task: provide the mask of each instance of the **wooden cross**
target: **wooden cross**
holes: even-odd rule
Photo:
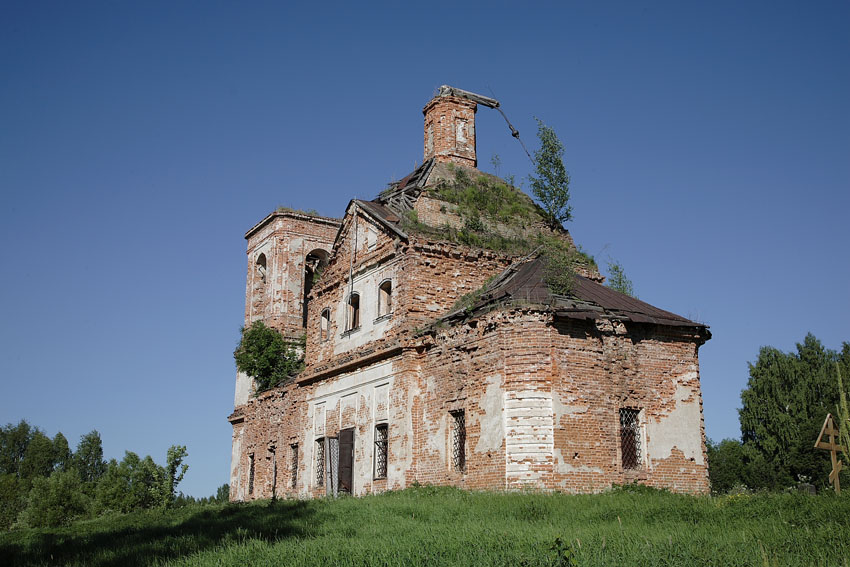
[[[837,451],[845,452],[845,448],[836,442],[836,438],[839,434],[838,430],[835,426],[831,414],[828,414],[815,444],[815,448],[829,450],[831,454],[832,470],[829,476],[829,480],[834,486],[836,493],[840,493],[839,474],[843,467],[843,463],[838,458]],[[829,442],[822,441],[824,435],[828,435]]]

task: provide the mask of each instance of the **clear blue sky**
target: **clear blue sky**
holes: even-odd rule
[[[188,445],[190,470],[180,488],[201,497],[228,481],[235,368],[232,357],[243,316],[246,266],[244,232],[278,205],[313,209],[339,217],[351,197],[372,198],[391,180],[401,178],[422,158],[422,107],[442,83],[497,97],[529,146],[536,146],[535,115],[554,128],[565,145],[576,219],[568,225],[577,242],[602,262],[611,255],[622,263],[642,300],[709,324],[715,337],[700,350],[706,429],[714,440],[738,435],[739,394],[762,344],[789,350],[810,331],[832,349],[849,340],[850,84],[850,4],[846,2],[563,2],[531,7],[519,2],[449,3],[316,3],[310,8],[290,8],[287,3],[185,2],[6,2],[0,12],[0,378],[0,424],[25,419],[52,435],[61,430],[73,444],[92,428],[102,434],[106,456],[121,459],[126,448],[163,462],[169,444]],[[501,157],[501,171],[525,182],[530,164],[497,112],[481,107],[477,119],[480,166],[487,171],[494,153]]]

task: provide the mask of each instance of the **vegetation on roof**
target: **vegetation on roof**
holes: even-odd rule
[[[479,288],[468,293],[458,298],[450,311],[463,310],[467,315],[471,313],[473,307],[480,301],[482,297],[496,277],[495,275],[488,278]]]
[[[303,209],[296,209],[281,205],[276,208],[275,212],[282,213],[293,213],[313,217],[320,217],[322,216],[317,210],[313,209],[301,210]]]
[[[570,177],[563,163],[564,147],[551,127],[546,126],[541,120],[537,119],[539,129],[537,134],[542,146],[535,153],[534,163],[537,176],[529,176],[532,192],[541,204],[550,223],[555,227],[559,227],[572,218],[572,208],[569,204],[570,196],[569,189]]]
[[[544,221],[544,212],[530,198],[519,190],[496,178],[480,175],[472,179],[464,168],[454,167],[455,178],[454,182],[442,182],[432,190],[433,197],[455,205],[456,211],[474,231],[480,232],[488,225],[493,229],[496,224],[508,229],[525,228],[534,222]]]
[[[547,215],[532,199],[517,189],[494,177],[482,175],[472,178],[464,168],[454,167],[455,181],[444,181],[427,191],[430,197],[446,202],[441,212],[456,214],[460,220],[460,228],[445,224],[436,228],[421,222],[415,210],[407,211],[402,217],[401,224],[405,231],[440,240],[517,255],[524,255],[537,251],[548,260],[545,280],[554,294],[569,295],[577,266],[584,266],[593,271],[598,269],[594,258],[573,246],[564,233],[550,228]]]

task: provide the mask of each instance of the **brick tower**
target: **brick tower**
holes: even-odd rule
[[[422,109],[425,117],[424,130],[424,160],[434,157],[439,162],[452,162],[456,164],[471,167],[477,167],[475,126],[475,114],[477,110],[477,103],[472,100],[454,95],[452,88],[443,86],[436,96]]]

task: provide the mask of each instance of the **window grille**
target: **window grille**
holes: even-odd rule
[[[376,425],[375,430],[375,463],[374,478],[386,478],[387,474],[388,440],[388,425],[385,423]]]
[[[248,457],[249,461],[248,482],[248,493],[249,495],[253,494],[254,486],[255,467],[254,458],[254,454],[249,454]]]
[[[461,410],[450,412],[453,419],[452,436],[452,462],[454,470],[464,472],[466,468],[465,449],[466,436],[465,423],[465,412]]]
[[[622,408],[619,410],[622,462],[623,469],[636,469],[640,468],[642,460],[641,449],[641,435],[639,418],[641,410],[633,408]]]
[[[328,484],[326,487],[326,494],[336,496],[339,490],[339,441],[338,437],[328,437]]]
[[[315,480],[316,486],[320,487],[324,486],[325,472],[325,438],[316,439],[315,458],[315,469],[316,473]]]
[[[294,489],[297,487],[297,481],[298,459],[298,444],[291,444],[291,488]]]

